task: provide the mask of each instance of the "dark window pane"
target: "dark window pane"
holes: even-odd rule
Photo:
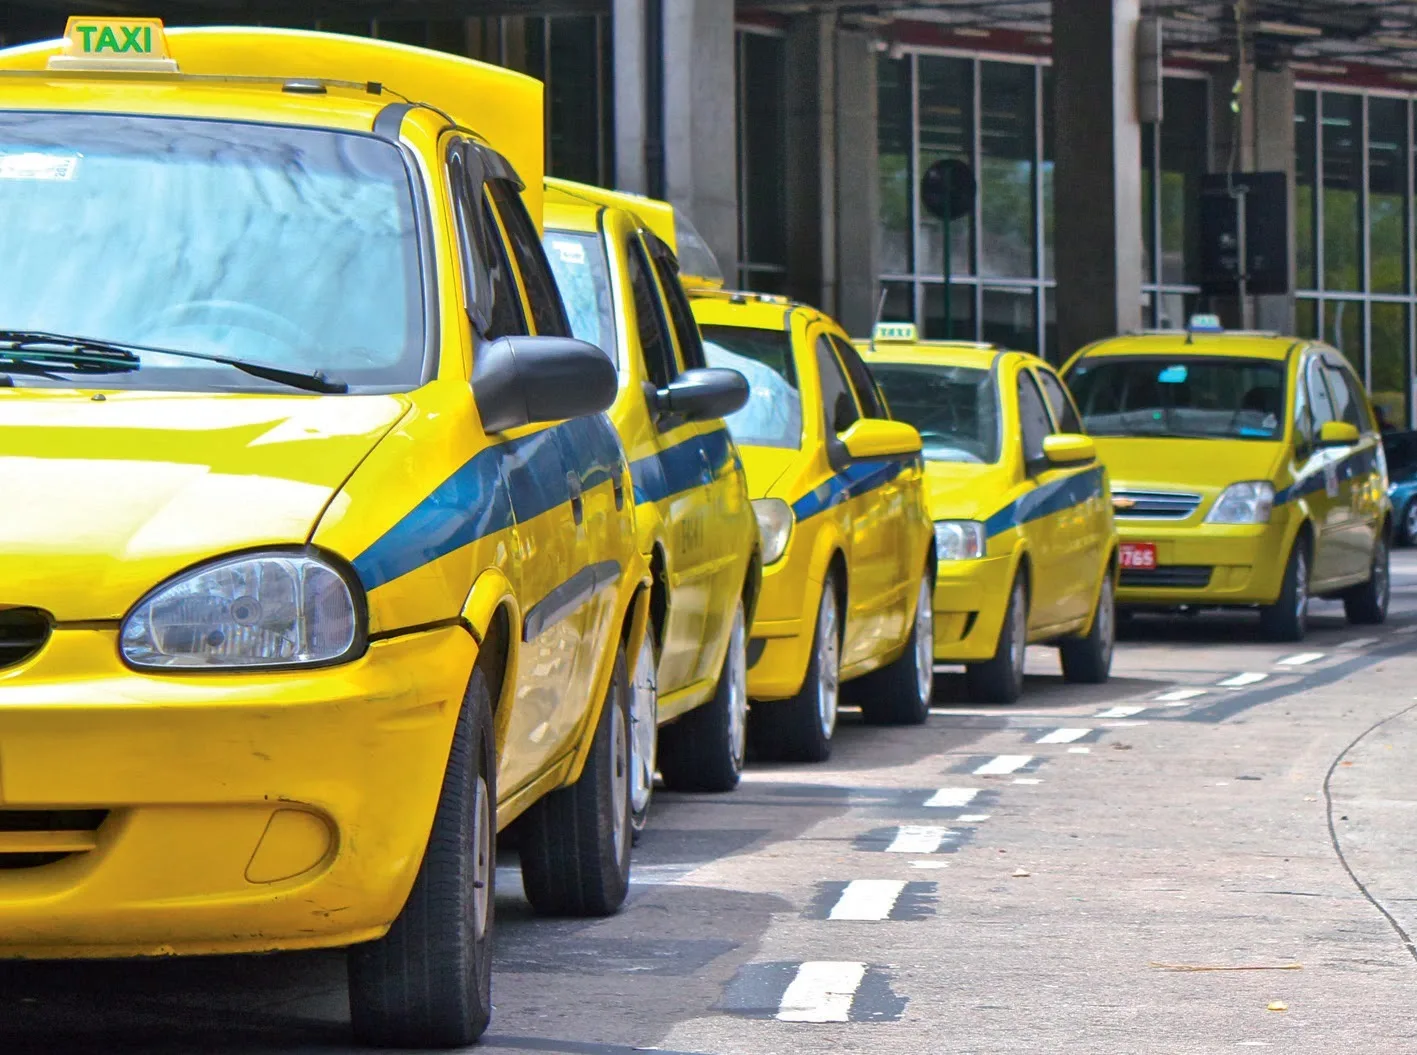
[[[982,224],[979,253],[981,274],[1005,277],[1028,277],[1035,274],[1035,201],[1034,182],[1035,132],[1035,67],[1030,64],[986,62],[981,65],[980,160],[978,178]]]
[[[1067,379],[1090,434],[1121,436],[1181,436],[1203,438],[1274,440],[1282,436],[1285,407],[1285,366],[1256,359],[1184,355],[1146,354],[1122,357],[1086,357],[1073,368]]]
[[[1296,199],[1295,206],[1295,240],[1297,287],[1303,289],[1316,289],[1316,252],[1314,219],[1317,137],[1317,97],[1314,91],[1296,91],[1295,98]]]
[[[1047,288],[1043,291],[1044,303],[1044,346],[1043,353],[1049,362],[1059,367],[1071,350],[1060,348],[1057,335],[1056,294],[1054,288]]]
[[[599,81],[600,61],[597,51],[597,16],[559,16],[548,19],[549,28],[547,100],[548,122],[548,168],[551,175],[593,184],[600,180],[601,85]]]
[[[570,336],[570,329],[555,279],[552,274],[535,227],[516,189],[506,181],[496,180],[488,184],[489,192],[506,229],[529,302],[537,334],[548,336]]]
[[[1035,291],[1031,288],[985,288],[982,292],[983,326],[982,340],[1006,348],[1023,351],[1035,351],[1037,344],[1036,332]]]
[[[1324,285],[1329,290],[1357,291],[1361,289],[1361,214],[1362,168],[1361,136],[1362,96],[1324,93],[1322,97],[1323,224]]]
[[[545,17],[536,16],[517,19],[503,19],[500,30],[501,46],[506,52],[506,65],[545,82],[548,75],[547,52],[548,26]]]
[[[629,269],[639,343],[648,376],[656,388],[665,388],[678,373],[668,329],[650,267],[638,239],[633,239],[627,247]]]
[[[951,286],[950,313],[946,317],[944,287],[941,283],[923,283],[923,336],[929,339],[975,339],[974,304],[975,288],[971,285],[955,285]]]
[[[911,247],[912,210],[915,181],[910,170],[912,127],[912,91],[909,60],[881,57],[878,61],[878,140],[880,187],[881,270],[888,274],[910,274],[914,271]]]
[[[923,171],[938,160],[952,157],[973,165],[973,64],[970,60],[923,55],[919,59],[920,164]],[[944,274],[944,228],[942,220],[922,212],[919,227],[922,244],[922,269],[926,274],[940,275]],[[951,274],[970,274],[973,270],[971,247],[973,213],[950,223]]]
[[[413,19],[379,19],[377,23],[378,39],[419,46],[426,46],[428,42],[428,26],[426,21]]]
[[[1035,383],[1026,371],[1021,371],[1017,378],[1020,426],[1025,461],[1030,467],[1044,461],[1043,441],[1053,430],[1042,398]]]
[[[740,284],[742,288],[757,292],[780,294],[785,294],[785,272],[779,268],[763,268],[745,267],[740,269]]]
[[[1044,277],[1054,278],[1053,226],[1054,222],[1054,152],[1053,75],[1051,67],[1044,67],[1042,71],[1043,104],[1042,109],[1042,146],[1041,179],[1042,205],[1043,271]]]
[[[860,414],[841,367],[827,338],[823,336],[818,338],[815,349],[826,424],[829,432],[838,434],[845,431],[859,418]]]
[[[1141,187],[1143,264],[1142,283],[1147,284],[1157,281],[1152,264],[1155,245],[1155,163],[1155,124],[1147,123],[1142,125],[1141,133],[1142,181]]]
[[[678,343],[682,360],[686,369],[696,369],[705,366],[701,336],[674,265],[672,255],[661,255],[656,253],[653,258],[654,264],[669,311],[674,333]]]
[[[832,334],[831,341],[846,369],[851,385],[862,410],[862,416],[869,418],[887,418],[888,416],[881,405],[872,376],[857,352],[850,344]]]
[[[745,193],[742,207],[745,236],[745,261],[751,264],[782,266],[786,265],[786,188],[782,176],[785,166],[785,46],[783,38],[749,32],[742,34],[742,92],[741,158]]]
[[[1198,210],[1200,179],[1207,169],[1208,102],[1206,81],[1166,77],[1163,84],[1165,118],[1160,129],[1159,143],[1161,176],[1158,197],[1161,226],[1161,273],[1163,283],[1195,283],[1199,281],[1199,219]]]
[[[1370,290],[1376,292],[1400,293],[1406,290],[1406,254],[1405,250],[1408,148],[1408,108],[1405,100],[1371,96],[1369,100],[1369,200]]]
[[[1299,298],[1296,302],[1296,335],[1311,338],[1319,338],[1318,317],[1318,301],[1308,298]]]
[[[1039,369],[1035,372],[1041,383],[1053,413],[1054,419],[1060,431],[1066,433],[1079,433],[1083,431],[1076,408],[1071,398],[1060,381],[1049,370]]]
[[[1387,420],[1395,424],[1407,422],[1408,354],[1408,329],[1407,306],[1402,304],[1374,302],[1371,307],[1370,339],[1371,343],[1371,397],[1374,405],[1383,407]]]
[[[1324,314],[1324,339],[1344,354],[1362,377],[1364,372],[1363,337],[1363,316],[1364,306],[1361,301],[1331,301],[1325,301]]]
[[[885,295],[880,314],[881,321],[892,321],[915,322],[914,285],[908,282],[882,282],[882,290]]]

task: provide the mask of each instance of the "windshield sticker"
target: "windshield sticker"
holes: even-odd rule
[[[68,181],[74,178],[79,159],[78,155],[61,156],[38,153],[0,155],[0,179],[59,181]]]
[[[1186,381],[1188,374],[1187,367],[1183,364],[1175,364],[1165,368],[1158,374],[1158,382],[1166,384],[1180,384]]]
[[[586,255],[584,247],[579,242],[551,239],[551,245],[563,262],[572,265],[580,266],[586,264]]]

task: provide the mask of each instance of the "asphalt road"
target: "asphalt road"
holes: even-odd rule
[[[493,1027],[479,1051],[620,1055],[647,1050],[693,1055],[977,1053],[1200,1053],[1266,1050],[1303,1055],[1417,1053],[1417,691],[1417,555],[1398,551],[1392,621],[1375,630],[1346,627],[1339,605],[1315,605],[1316,630],[1300,649],[1262,643],[1253,618],[1139,619],[1128,629],[1107,687],[1063,686],[1053,654],[1034,649],[1025,701],[1012,708],[957,706],[958,677],[943,676],[938,709],[926,729],[871,730],[846,717],[833,762],[824,766],[754,766],[737,794],[710,797],[664,795],[637,854],[632,899],[620,916],[595,922],[532,919],[510,860],[499,874],[499,942]],[[0,967],[0,1052],[349,1053],[342,957],[320,954],[118,964],[25,964]]]

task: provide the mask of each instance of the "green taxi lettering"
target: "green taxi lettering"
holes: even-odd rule
[[[85,53],[96,54],[104,52],[148,54],[152,49],[152,37],[151,26],[118,26],[123,38],[120,42],[113,26],[88,26],[80,25],[75,27],[75,31],[83,36],[83,49]],[[96,43],[93,37],[97,34]]]

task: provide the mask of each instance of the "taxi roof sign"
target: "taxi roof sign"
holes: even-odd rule
[[[48,59],[48,68],[96,71],[177,73],[178,68],[169,51],[162,21],[157,18],[126,18],[70,16],[65,30],[63,51]]]
[[[1225,330],[1218,315],[1212,314],[1193,314],[1189,320],[1187,328],[1189,332],[1210,333],[1219,333]]]
[[[917,329],[914,323],[894,322],[884,322],[875,324],[872,337],[873,342],[890,342],[913,343],[917,342]]]

